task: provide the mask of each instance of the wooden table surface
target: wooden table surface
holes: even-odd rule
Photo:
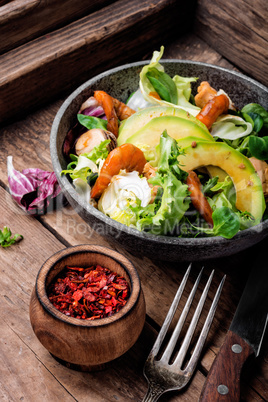
[[[166,314],[188,264],[184,263],[167,263],[133,255],[94,232],[75,212],[70,206],[64,206],[58,210],[36,218],[25,214],[12,200],[8,188],[6,161],[8,155],[12,155],[15,168],[19,170],[30,167],[36,167],[46,170],[52,170],[49,148],[50,129],[55,115],[63,99],[59,99],[16,122],[2,128],[0,134],[0,227],[9,226],[13,233],[20,233],[25,237],[22,241],[6,249],[0,248],[1,273],[0,282],[1,296],[0,300],[1,322],[0,351],[0,398],[4,401],[48,401],[85,401],[100,402],[141,401],[148,387],[142,373],[144,363]],[[139,273],[145,297],[147,314],[144,329],[136,344],[124,355],[111,363],[103,371],[93,372],[80,372],[69,369],[57,362],[38,341],[33,332],[29,319],[29,301],[38,271],[46,259],[57,251],[66,247],[84,243],[106,245],[119,251],[132,260]],[[264,262],[267,244],[266,240],[246,251],[227,258],[206,261],[202,263],[194,263],[189,283],[183,298],[184,302],[199,269],[205,265],[203,283],[213,268],[215,275],[205,308],[207,310],[216,288],[225,273],[227,276],[214,321],[212,326],[198,367],[188,387],[180,392],[168,393],[160,398],[161,401],[198,401],[199,396],[207,374],[227,332],[241,295],[248,275],[256,256],[262,257]],[[249,363],[242,374],[241,387],[241,401],[259,401],[268,399],[267,384],[267,342],[264,342],[260,355]],[[191,59],[206,62],[233,69],[234,67],[196,36],[192,34],[181,38],[165,48],[165,58]],[[144,54],[144,59],[150,58],[151,54]],[[205,320],[202,314],[201,323]]]

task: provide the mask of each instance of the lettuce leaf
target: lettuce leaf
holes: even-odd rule
[[[160,159],[156,176],[147,181],[154,186],[158,186],[161,190],[161,196],[156,198],[153,204],[151,204],[144,208],[137,211],[138,218],[136,225],[139,230],[145,230],[155,234],[163,235],[174,232],[175,229],[189,207],[190,203],[189,194],[187,185],[182,183],[181,179],[185,178],[186,173],[179,168],[177,159],[180,152],[176,141],[167,135],[166,131],[160,136]]]
[[[211,132],[212,136],[222,139],[235,140],[247,136],[252,132],[253,128],[251,122],[245,120],[241,117],[233,115],[224,115],[220,116],[212,126]]]
[[[164,67],[159,62],[163,55],[164,49],[162,45],[160,51],[154,51],[151,61],[148,65],[144,66],[140,74],[140,90],[145,101],[150,104],[154,104],[170,106],[171,105],[185,110],[195,116],[200,112],[200,108],[189,102],[191,94],[191,82],[197,81],[197,78],[193,77],[187,78],[176,75],[172,78],[167,75],[164,71]],[[155,92],[158,92],[156,87],[151,77],[156,75],[156,69],[158,72],[158,84],[160,83],[165,92],[169,94],[170,100],[168,101],[169,98],[164,96],[164,99],[159,99],[151,95]]]
[[[107,146],[111,140],[104,140],[97,146],[93,148],[91,152],[82,154],[78,156],[76,155],[70,155],[72,160],[73,161],[68,164],[67,169],[61,171],[61,174],[68,174],[72,180],[81,179],[87,183],[93,174],[95,178],[95,173],[99,173],[101,167],[103,162],[107,157],[109,152]]]
[[[261,106],[261,105],[255,103],[251,103],[246,105],[241,109],[242,113],[245,113],[249,115],[253,114],[261,116],[261,117],[263,121],[263,125],[266,130],[268,130],[268,111]]]

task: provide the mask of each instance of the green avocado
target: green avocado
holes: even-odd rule
[[[178,139],[177,142],[178,146],[182,149],[186,147],[190,146],[194,147],[197,142],[204,141],[213,141],[212,137],[208,138],[203,138],[195,136],[189,136]]]
[[[195,147],[189,146],[184,148],[184,155],[180,155],[178,159],[181,165],[180,166],[183,170],[188,171],[197,169],[202,166],[209,166],[207,165],[217,166],[227,173],[232,180],[236,191],[236,205],[237,209],[243,212],[247,211],[255,218],[257,224],[261,221],[265,207],[265,201],[261,181],[249,159],[225,143],[217,142],[201,141],[197,143]]]
[[[151,107],[145,108],[135,113],[127,119],[122,122],[119,128],[119,133],[117,141],[119,146],[126,142],[128,138],[132,136],[144,126],[151,120],[157,117],[166,116],[177,116],[184,119],[189,120],[194,122],[208,132],[207,128],[204,124],[184,110],[179,108],[174,107],[158,106],[153,106]]]
[[[227,175],[227,173],[217,166],[207,165],[206,167],[202,167],[202,171],[201,169],[199,170],[207,174],[211,177],[219,176],[218,177],[220,182],[224,181]],[[198,142],[203,141],[207,141],[206,139],[190,136],[181,139],[177,141],[178,146],[182,149],[186,147],[191,145],[193,148],[197,143]]]
[[[154,147],[158,145],[160,141],[160,137],[162,133],[166,130],[168,135],[177,140],[189,136],[193,136],[202,138],[208,140],[213,141],[213,138],[206,128],[205,129],[198,125],[194,122],[177,116],[160,116],[162,117],[157,117],[151,120],[143,127],[133,135],[128,138],[126,142],[131,143],[137,146],[143,145],[145,144]]]

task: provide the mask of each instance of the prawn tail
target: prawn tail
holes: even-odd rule
[[[106,116],[107,120],[107,130],[111,132],[115,135],[116,139],[118,136],[118,119],[117,114],[115,110],[113,102],[113,98],[110,95],[103,91],[95,91],[94,93],[94,97],[102,107]]]
[[[207,126],[208,130],[209,129],[213,126],[212,125],[221,114],[226,113],[227,113],[229,106],[229,100],[227,96],[223,94],[215,96],[207,102],[196,117],[197,119]]]
[[[135,113],[135,111],[125,104],[117,99],[113,98],[112,97],[114,107],[117,114],[119,120],[121,121],[126,119]]]

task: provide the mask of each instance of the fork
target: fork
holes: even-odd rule
[[[171,357],[193,300],[200,281],[203,270],[202,268],[197,278],[174,330],[168,343],[160,359],[157,356],[170,324],[177,309],[182,294],[191,270],[191,264],[190,264],[177,291],[161,329],[145,364],[143,373],[148,383],[148,391],[142,402],[155,402],[164,392],[175,390],[179,390],[186,386],[192,376],[195,369],[211,325],[212,323],[226,275],[223,278],[219,285],[202,329],[191,357],[185,368],[181,369],[184,360],[196,327],[205,302],[212,279],[214,274],[214,270],[212,271],[201,296],[194,314],[180,348],[173,362],[170,362]]]

